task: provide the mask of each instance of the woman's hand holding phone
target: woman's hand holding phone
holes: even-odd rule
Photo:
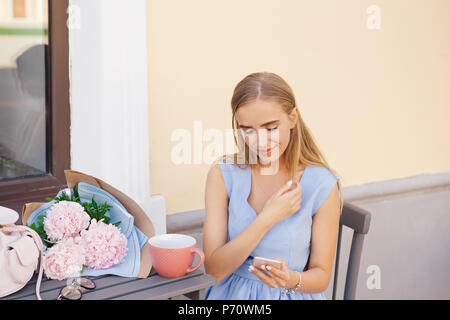
[[[288,287],[289,288],[294,287],[298,282],[298,275],[295,271],[290,270],[285,260],[278,258],[273,258],[272,260],[276,260],[280,262],[280,267],[275,266],[272,264],[265,264],[260,267],[256,267],[255,265],[250,266],[248,270],[256,276],[265,284],[269,287],[272,288]]]
[[[299,210],[301,205],[302,199],[302,189],[300,184],[296,181],[290,180],[290,184],[289,182],[284,185],[268,199],[261,213],[260,214],[261,218],[268,219],[268,220],[272,226],[279,222],[290,216],[294,213]],[[300,180],[303,174],[304,170],[300,172],[298,180]]]

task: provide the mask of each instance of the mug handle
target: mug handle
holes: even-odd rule
[[[189,267],[186,272],[188,273],[192,272],[196,270],[204,263],[205,257],[203,251],[196,247],[191,249],[191,252],[197,253],[200,257],[200,262],[194,267]]]

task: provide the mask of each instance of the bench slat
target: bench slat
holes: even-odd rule
[[[184,276],[180,278],[168,278],[162,277],[158,275],[148,278],[144,279],[138,279],[134,281],[110,287],[104,289],[100,288],[83,294],[83,300],[113,299],[112,298],[124,296],[139,291],[145,290],[147,289],[152,290],[158,287],[162,287],[174,282],[179,283],[183,287],[186,280],[192,278],[200,277],[203,273],[197,271]]]
[[[215,284],[215,279],[209,276],[205,275],[200,276],[187,279],[181,283],[182,282],[174,282],[161,286],[155,288],[147,289],[137,292],[114,298],[113,300],[158,300],[167,299],[175,296],[179,296],[187,293],[204,289],[209,286]]]

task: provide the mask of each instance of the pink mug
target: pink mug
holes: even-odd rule
[[[196,239],[190,236],[181,234],[164,234],[152,237],[148,241],[150,249],[150,256],[153,266],[159,275],[169,278],[175,278],[183,276],[198,269],[204,262],[205,258],[203,251],[196,247]],[[200,257],[200,262],[195,267],[191,267],[194,258],[196,252]]]

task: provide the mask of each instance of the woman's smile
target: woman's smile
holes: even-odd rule
[[[261,153],[264,155],[269,155],[270,157],[271,153],[271,152],[273,148],[268,148],[270,149],[260,150],[260,154]]]

